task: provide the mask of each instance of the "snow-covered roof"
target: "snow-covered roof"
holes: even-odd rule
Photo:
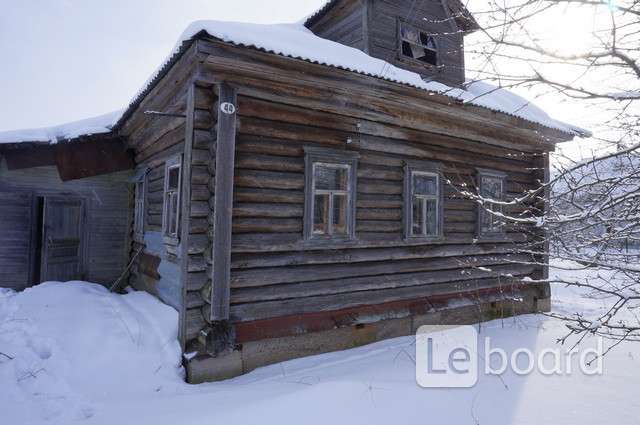
[[[504,113],[577,136],[584,136],[590,134],[586,130],[551,118],[548,114],[527,100],[507,90],[501,89],[484,82],[476,82],[469,85],[464,89],[450,87],[438,82],[423,80],[419,74],[399,68],[385,61],[372,57],[357,49],[319,37],[301,23],[289,24],[262,24],[214,21],[194,21],[183,33],[166,63],[179,52],[183,43],[204,32],[213,37],[235,45],[256,48],[267,52],[375,77],[447,96],[456,100]],[[164,64],[149,81],[153,81],[164,67]],[[141,92],[147,91],[145,86]]]
[[[508,91],[483,82],[470,83],[465,89],[450,87],[438,82],[423,80],[419,74],[399,68],[385,61],[372,57],[357,49],[316,36],[301,23],[289,24],[262,24],[216,21],[207,20],[193,22],[183,33],[167,58],[147,81],[134,97],[125,111],[116,111],[102,116],[49,128],[13,131],[0,133],[0,143],[39,142],[53,142],[92,134],[107,133],[124,120],[146,94],[160,76],[184,49],[184,44],[203,32],[220,40],[239,46],[255,48],[266,52],[371,76],[447,96],[453,99],[510,115],[576,136],[587,136],[589,132],[578,127],[553,119],[545,112],[527,100]]]
[[[51,127],[0,132],[0,144],[27,143],[25,142],[38,143],[47,143],[54,144],[62,140],[68,140],[88,135],[109,133],[123,114],[124,110],[119,110],[110,113],[82,120]]]

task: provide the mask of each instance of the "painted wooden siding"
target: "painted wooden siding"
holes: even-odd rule
[[[15,192],[24,191],[35,196],[49,195],[82,197],[87,201],[86,240],[87,253],[86,251],[85,279],[92,282],[107,284],[113,283],[124,270],[127,262],[127,247],[129,235],[131,207],[130,202],[130,190],[127,180],[130,172],[123,172],[67,182],[61,182],[55,167],[39,167],[21,170],[10,171],[5,168],[0,169],[0,192]],[[19,267],[15,276],[19,276],[23,286],[30,284],[22,279],[26,276],[22,266],[30,261],[24,255],[24,242],[14,256],[14,267]],[[26,237],[25,220],[20,227],[20,238]],[[26,211],[26,204],[21,201],[19,211]],[[28,226],[33,226],[33,221]],[[19,210],[13,209],[14,213]]]

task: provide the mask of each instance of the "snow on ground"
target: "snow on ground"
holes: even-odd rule
[[[176,343],[177,313],[145,294],[112,295],[99,286],[77,283],[48,283],[18,294],[8,291],[0,292],[0,351],[16,358],[10,360],[0,354],[0,408],[3,424],[150,424],[157,425],[290,423],[319,424],[489,424],[639,424],[640,402],[636,395],[640,380],[640,344],[624,344],[605,357],[603,376],[587,376],[580,373],[551,377],[538,374],[522,377],[510,372],[501,377],[481,375],[478,385],[469,389],[422,389],[416,385],[414,337],[398,338],[351,350],[295,360],[259,369],[249,374],[229,381],[193,386],[182,383],[182,372],[176,365],[181,357]],[[517,348],[527,348],[537,351],[557,347],[556,339],[564,334],[562,323],[540,316],[529,315],[486,323],[480,326],[481,336],[490,337],[492,346],[511,352]],[[554,310],[573,312],[577,310],[597,311],[603,305],[598,301],[585,302],[575,291],[554,287]],[[554,270],[565,275],[580,273],[569,270]]]

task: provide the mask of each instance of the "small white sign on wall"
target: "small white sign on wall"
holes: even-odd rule
[[[220,109],[224,114],[231,115],[235,113],[236,112],[236,108],[234,104],[229,102],[225,102],[220,104]]]

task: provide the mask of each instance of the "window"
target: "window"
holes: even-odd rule
[[[442,209],[442,185],[440,172],[438,164],[422,162],[412,162],[405,165],[405,238],[412,238],[434,239],[442,237],[442,222],[443,218]]]
[[[421,31],[414,27],[400,21],[400,41],[401,55],[406,58],[409,58],[423,62],[423,63],[436,66],[438,63],[438,51],[436,42],[433,36]]]
[[[305,239],[309,240],[336,239],[352,239],[355,235],[355,210],[357,154],[353,152],[306,147],[305,152],[306,156],[305,219],[304,227]]]
[[[505,186],[506,174],[488,170],[478,170],[478,186],[479,194],[484,200],[483,204],[478,206],[478,210],[479,236],[500,236],[504,234],[504,221],[501,216],[503,210],[503,206],[490,201],[502,202],[505,198]]]
[[[146,177],[150,169],[146,168],[139,168],[133,176],[128,181],[134,184],[134,223],[133,227],[134,233],[134,239],[138,241],[143,241],[144,237],[146,190]]]
[[[165,167],[164,192],[163,221],[163,235],[168,239],[167,242],[173,242],[177,243],[179,235],[180,205],[181,166],[181,155],[166,162]]]
[[[143,176],[143,180],[139,181],[135,183],[135,189],[134,228],[134,232],[135,236],[139,237],[143,237],[144,233],[145,209],[145,182],[146,180]]]

